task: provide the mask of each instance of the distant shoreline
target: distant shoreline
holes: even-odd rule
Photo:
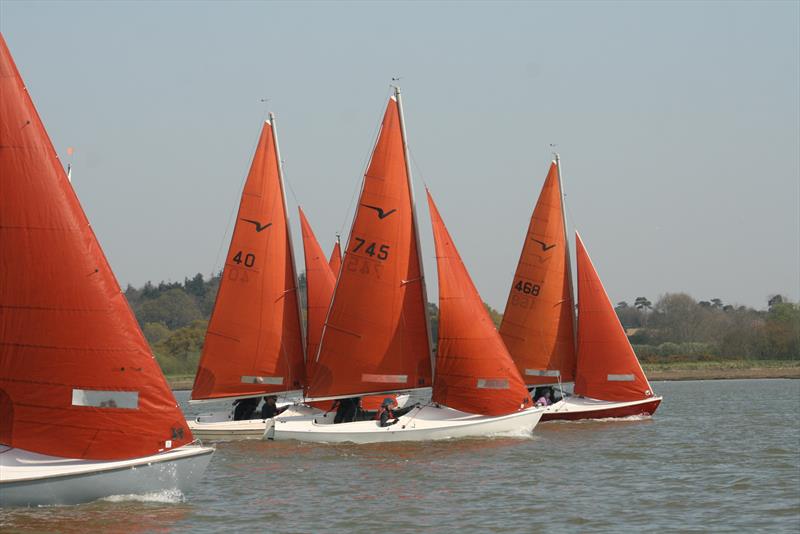
[[[740,361],[731,361],[707,362],[696,363],[692,362],[661,364],[644,364],[643,367],[649,380],[655,381],[725,380],[736,379],[800,379],[800,361],[794,360],[779,363],[774,361],[758,362]],[[193,383],[194,376],[180,375],[166,377],[169,385],[174,390],[191,390]]]

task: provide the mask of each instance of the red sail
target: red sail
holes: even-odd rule
[[[329,263],[330,268],[334,275],[334,278],[338,276],[341,266],[342,261],[341,256],[341,248],[338,239],[335,244],[330,256]]]
[[[284,194],[280,172],[273,126],[268,120],[264,125],[244,188],[214,310],[211,317],[192,393],[192,399],[206,399],[251,396],[299,390],[304,386],[305,366],[296,279]]]
[[[653,396],[652,390],[633,350],[580,237],[576,235],[576,246],[578,286],[578,352],[577,371],[574,390],[576,394],[596,399],[610,401],[630,401],[646,399]]]
[[[492,321],[467,271],[429,192],[428,199],[435,243],[439,281],[439,338],[432,401],[462,411],[492,416],[509,414],[532,405],[530,396],[518,371]]]
[[[387,106],[381,129],[363,185],[344,259],[323,333],[315,371],[307,393],[311,398],[349,396],[431,386],[430,353],[422,274],[418,255],[410,180],[407,174],[398,103],[393,96]]]
[[[302,232],[305,262],[306,277],[307,327],[307,342],[306,351],[307,357],[306,376],[310,378],[313,374],[313,367],[318,349],[324,323],[330,304],[336,281],[336,277],[330,267],[303,211],[299,208]]]
[[[526,383],[530,385],[551,383],[573,381],[576,358],[573,324],[574,320],[570,287],[568,252],[564,224],[562,199],[557,166],[553,161],[533,212],[499,331],[506,345]]]
[[[0,34],[0,440],[2,444],[52,456],[98,460],[135,459],[192,442],[192,435],[124,297],[63,169],[4,41]]]

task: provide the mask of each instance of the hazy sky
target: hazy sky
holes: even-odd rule
[[[296,204],[301,203],[322,245],[329,251],[337,231],[348,234],[354,193],[359,186],[393,76],[401,76],[430,298],[436,295],[435,260],[422,180],[428,184],[479,291],[492,306],[503,309],[528,222],[551,158],[549,143],[557,144],[562,157],[569,223],[578,228],[613,301],[685,290],[696,298],[765,307],[767,295],[781,292],[796,300],[800,291],[800,2],[333,3],[199,2],[1,2],[0,26],[60,156],[73,146],[74,186],[121,284],[178,279],[219,269],[228,246],[230,223],[267,107],[276,113],[287,179],[296,250],[302,258]]]

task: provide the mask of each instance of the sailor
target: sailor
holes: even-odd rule
[[[255,413],[260,400],[257,396],[254,398],[250,398],[238,399],[233,402],[234,407],[235,405],[233,420],[243,420],[252,419]]]
[[[336,415],[334,419],[334,424],[353,422],[357,420],[361,400],[360,397],[349,398],[339,399],[338,402]]]
[[[379,426],[382,427],[390,426],[396,424],[398,420],[392,409],[395,404],[395,399],[388,397],[383,400],[376,418],[379,422]],[[390,418],[394,421],[389,422]]]
[[[552,396],[552,392],[551,388],[542,388],[539,398],[536,400],[535,405],[538,406],[549,406],[552,402],[551,403]]]
[[[272,418],[278,415],[286,410],[289,406],[285,406],[282,408],[278,408],[276,405],[277,397],[273,395],[263,397],[264,403],[261,410],[261,419],[267,419]]]

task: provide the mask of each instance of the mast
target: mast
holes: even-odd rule
[[[301,344],[303,352],[304,361],[307,361],[305,336],[306,334],[302,319],[301,304],[299,290],[299,284],[294,254],[294,248],[285,192],[283,165],[280,153],[274,112],[269,112],[269,120],[272,130],[278,167],[279,181],[284,210],[287,235],[289,253],[294,281],[294,291],[297,304],[298,318],[301,334]]]
[[[577,351],[577,310],[572,275],[572,266],[571,261],[568,235],[567,230],[567,224],[565,204],[565,194],[563,186],[560,157],[558,153],[554,152],[560,191],[562,207],[561,211],[564,231],[566,260],[567,268],[566,270],[571,302],[570,307],[571,315],[573,319],[573,342],[574,350]]]
[[[415,199],[410,161],[400,87],[396,85],[393,86],[398,108],[400,129],[404,152],[404,157],[407,177],[410,194],[412,219],[421,279],[422,290],[429,355],[431,362],[431,377],[434,378],[436,373],[435,366],[435,359],[432,348],[430,317],[427,297],[426,282],[419,236],[419,229],[416,216]]]

